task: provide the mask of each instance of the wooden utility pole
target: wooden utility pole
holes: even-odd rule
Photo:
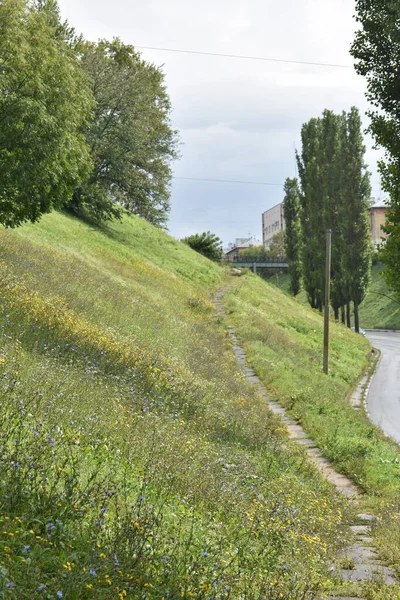
[[[329,354],[329,328],[330,306],[330,282],[331,260],[331,239],[332,231],[327,229],[326,246],[326,264],[325,287],[325,298],[324,321],[324,345],[323,368],[325,374],[328,374]]]

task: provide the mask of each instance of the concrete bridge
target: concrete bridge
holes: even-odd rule
[[[240,260],[236,261],[226,261],[233,267],[241,267],[252,268],[252,270],[255,274],[257,272],[257,268],[280,269],[288,269],[288,263],[283,261],[285,259],[276,259],[278,260],[264,261],[266,262],[248,261],[244,261]]]

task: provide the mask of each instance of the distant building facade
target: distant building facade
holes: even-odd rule
[[[376,201],[373,199],[370,207],[369,212],[371,224],[371,233],[372,243],[375,245],[381,242],[381,240],[387,238],[387,234],[383,232],[381,228],[386,222],[386,212],[388,207],[386,198]]]
[[[275,234],[280,231],[285,229],[285,223],[283,209],[283,202],[277,205],[266,211],[262,215],[262,222],[263,244],[268,250]]]
[[[253,236],[246,238],[237,238],[234,243],[229,244],[227,249],[224,255],[224,259],[228,261],[238,261],[239,252],[252,246],[259,246],[263,243],[259,240]]]

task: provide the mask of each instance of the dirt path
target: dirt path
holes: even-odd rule
[[[287,429],[290,437],[303,446],[310,460],[336,488],[341,493],[357,506],[361,491],[351,480],[344,475],[337,472],[329,461],[323,455],[313,440],[309,438],[302,428],[297,422],[287,415],[286,410],[269,396],[268,391],[254,371],[246,365],[246,356],[232,327],[228,326],[228,333],[233,343],[233,349],[238,363],[243,370],[248,380],[257,387],[260,395],[264,398],[272,412],[280,417]],[[339,570],[339,576],[343,582],[362,582],[379,578],[383,583],[390,584],[397,583],[392,568],[383,565],[378,559],[377,551],[372,544],[373,540],[370,536],[371,524],[375,519],[374,515],[359,513],[356,521],[351,527],[355,537],[355,541],[353,545],[345,550],[340,558],[353,568]],[[225,286],[214,295],[214,302],[218,315],[224,319],[227,319],[222,300],[230,286]],[[356,598],[337,596],[331,596],[331,600],[356,600]],[[359,596],[358,600],[362,600]]]

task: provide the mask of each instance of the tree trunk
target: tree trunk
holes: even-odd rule
[[[351,328],[351,315],[350,302],[347,302],[346,305],[346,317],[347,327],[350,328]]]
[[[344,304],[341,308],[341,320],[342,324],[345,324],[346,320],[345,313],[345,308]]]
[[[334,307],[334,317],[337,322],[339,322],[339,307]]]
[[[357,333],[359,333],[359,316],[358,307],[358,303],[354,302],[354,313],[355,331]]]

